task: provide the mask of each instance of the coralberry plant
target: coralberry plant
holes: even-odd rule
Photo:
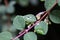
[[[23,36],[23,38],[24,40],[37,40],[37,34],[36,33],[41,34],[41,35],[46,35],[48,31],[48,26],[49,24],[53,24],[49,22],[49,19],[53,22],[58,24],[60,24],[60,14],[59,13],[60,13],[60,9],[57,8],[56,9],[53,9],[57,5],[60,7],[60,0],[40,0],[45,2],[44,5],[45,6],[46,10],[42,12],[36,14],[36,16],[32,14],[28,14],[23,16],[22,15],[17,15],[17,16],[15,16],[13,18],[11,18],[10,14],[14,13],[15,9],[13,5],[17,3],[19,3],[20,5],[24,7],[24,6],[27,6],[29,4],[29,0],[12,0],[8,3],[8,0],[4,0],[4,3],[5,5],[0,5],[0,12],[1,14],[5,15],[6,13],[9,14],[7,15],[8,16],[8,25],[9,27],[5,27],[5,28],[4,27],[2,28],[2,32],[0,33],[0,40],[21,40],[19,39],[20,37]],[[36,2],[36,6],[38,3],[36,2],[36,0],[34,1],[34,0],[32,2],[30,0],[31,4],[33,3],[33,5],[35,5],[35,2]],[[17,36],[15,35],[16,34],[16,32],[18,30],[20,31]],[[30,32],[31,29],[34,28],[34,30]],[[13,22],[11,26],[11,20],[14,20],[12,21]],[[2,0],[0,0],[0,3]],[[27,27],[26,29],[25,27]],[[48,18],[50,18],[48,19]],[[26,25],[28,25],[26,26]],[[5,16],[4,16],[5,17]],[[6,18],[5,18],[6,19]]]

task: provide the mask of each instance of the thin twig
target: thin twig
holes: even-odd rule
[[[53,7],[55,7],[55,6],[57,3],[57,1],[56,1],[50,10],[46,11],[44,15],[38,20],[31,25],[33,26],[29,26],[31,27],[27,29],[23,31],[25,32],[23,32],[11,40],[14,40],[22,36],[23,35],[36,25],[40,22],[41,22],[42,18],[43,20],[44,18],[45,17],[49,14]]]
[[[7,14],[8,18],[8,25],[10,28],[11,20],[10,14]],[[5,6],[8,7],[8,0],[4,0]]]
[[[4,0],[6,6],[8,6],[8,2],[7,1],[9,0]]]

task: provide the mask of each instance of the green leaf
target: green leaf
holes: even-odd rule
[[[46,10],[47,10],[51,9],[54,4],[55,4],[56,0],[45,0],[45,5],[44,3]]]
[[[46,1],[44,0],[39,0],[42,1]]]
[[[60,7],[60,0],[58,0],[58,4]]]
[[[30,14],[23,16],[24,20],[28,22],[35,22],[36,20],[35,16],[31,14]]]
[[[39,23],[34,27],[35,31],[36,32],[43,35],[46,35],[48,30],[48,24],[43,21],[42,21]]]
[[[35,6],[36,5],[38,5],[38,0],[30,0],[30,3]]]
[[[52,22],[57,23],[59,24],[60,22],[60,10],[54,10],[50,13],[49,17]]]
[[[10,1],[9,5],[14,6],[15,3],[16,5],[16,1],[14,0],[15,1]]]
[[[6,31],[7,32],[4,32],[0,33],[0,40],[11,40],[12,37],[11,33]]]
[[[29,32],[24,35],[24,40],[37,40],[37,35],[33,32]]]
[[[15,32],[17,31],[15,27],[12,25],[11,26],[9,29],[9,31],[14,33]]]
[[[8,21],[8,17],[6,15],[2,15],[2,20],[6,21],[7,19]]]
[[[4,31],[8,31],[9,27],[7,25],[3,25],[2,28],[3,33]]]
[[[10,25],[10,27],[5,24],[5,25],[2,26],[2,30],[3,32],[7,31],[12,32],[16,32],[16,28],[12,25]]]
[[[14,13],[15,10],[13,6],[11,5],[9,5],[6,10],[6,12],[12,14],[10,13]]]
[[[22,6],[27,6],[29,4],[29,0],[19,0],[19,4]]]
[[[0,5],[0,12],[1,14],[5,14],[6,12],[6,7],[4,5]]]
[[[25,27],[25,21],[22,16],[17,15],[14,19],[13,22],[14,27],[19,30],[23,30]]]

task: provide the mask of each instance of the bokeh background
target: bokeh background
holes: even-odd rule
[[[38,13],[46,10],[44,6],[44,1],[40,1],[40,0],[38,0],[38,3],[37,4],[31,4],[31,2],[29,2],[29,5],[25,6],[20,5],[19,3],[14,4],[15,12],[13,14],[10,14],[10,16],[12,18],[13,16],[16,16],[16,15],[26,15],[26,14],[33,14],[36,15]],[[45,35],[44,36],[36,33],[38,37],[38,40],[60,40],[60,24],[55,24],[55,23],[51,22],[53,24],[49,25],[49,29],[47,35]],[[6,15],[8,18],[7,20],[5,20],[2,18],[3,16],[5,17],[3,14],[0,13],[0,33],[2,30],[3,25],[8,24],[9,25],[9,17],[7,15],[9,15],[9,14],[6,14]],[[0,2],[0,5],[2,5],[2,4],[5,5],[4,0],[2,0],[2,2]],[[17,30],[17,33],[19,32],[19,30]],[[11,0],[8,0],[9,3]],[[33,29],[30,30],[30,31],[33,31]],[[12,23],[12,21],[10,21]],[[20,39],[23,40],[23,39]],[[56,7],[57,7],[58,5]],[[55,9],[55,8],[54,8]],[[51,20],[50,20],[51,21]],[[18,34],[17,34],[18,35]],[[22,38],[22,37],[21,37]]]

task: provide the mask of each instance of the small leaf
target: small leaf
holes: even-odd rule
[[[37,35],[33,32],[29,32],[24,35],[24,40],[37,40]]]
[[[46,35],[48,30],[48,24],[43,21],[42,21],[36,25],[34,29],[36,30],[34,31],[40,34],[45,35]]]
[[[60,10],[54,10],[50,13],[49,17],[52,22],[57,23],[59,24],[60,22]]]
[[[6,10],[6,7],[4,5],[0,5],[0,13],[3,14],[1,13],[5,14]]]
[[[22,16],[17,15],[14,19],[13,22],[14,27],[19,30],[23,30],[25,27],[25,21]]]
[[[46,10],[48,10],[52,8],[52,7],[56,2],[56,0],[45,0],[45,6]]]
[[[11,33],[6,31],[7,32],[4,32],[0,33],[0,40],[11,40],[12,37]]]
[[[31,14],[30,14],[23,16],[24,20],[28,22],[35,22],[36,20],[35,16]]]
[[[42,1],[46,1],[44,0],[39,0]]]
[[[60,7],[60,0],[58,0],[58,4]]]
[[[10,1],[9,5],[14,6],[14,4],[17,2],[15,1]]]
[[[6,15],[3,15],[2,17],[2,21],[3,19],[4,21],[9,19],[8,18]]]
[[[3,32],[8,31],[9,27],[7,25],[3,25],[2,30]]]
[[[14,13],[15,10],[13,6],[9,5],[6,10],[6,12],[12,14],[10,13]]]
[[[9,29],[9,31],[14,33],[15,32],[17,31],[15,27],[12,25],[11,26]]]
[[[19,4],[22,6],[27,6],[29,4],[29,0],[19,0]]]
[[[38,5],[38,0],[30,0],[31,4],[34,5]]]

